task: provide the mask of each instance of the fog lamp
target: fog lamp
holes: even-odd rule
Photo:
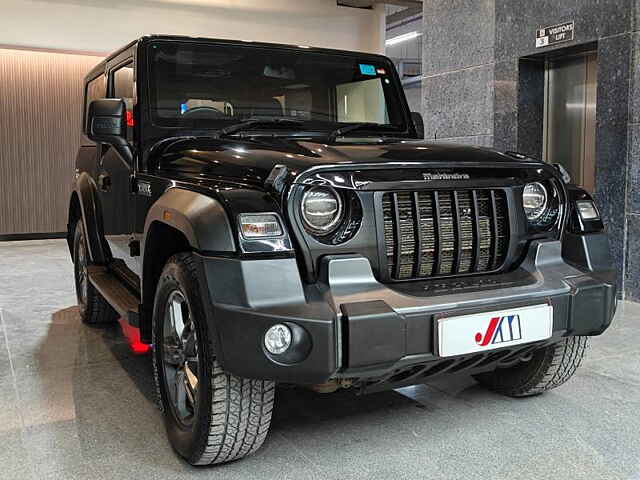
[[[600,218],[599,214],[593,202],[588,200],[578,201],[576,203],[577,210],[582,220],[595,220]]]
[[[285,324],[275,324],[266,331],[264,338],[264,344],[267,351],[273,354],[282,354],[290,347],[292,338],[291,330]]]
[[[242,236],[246,239],[276,237],[281,236],[283,232],[277,215],[273,214],[241,214],[239,218],[240,227]]]

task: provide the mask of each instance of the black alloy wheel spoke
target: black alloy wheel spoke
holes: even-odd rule
[[[80,299],[83,304],[86,303],[87,298],[88,286],[88,277],[84,235],[82,233],[80,236],[78,248],[78,256],[77,263],[78,279],[80,295]]]
[[[176,367],[180,366],[184,363],[183,356],[181,349],[179,346],[168,344],[169,340],[173,340],[174,339],[165,338],[164,349],[164,360],[166,364]]]
[[[162,357],[164,368],[164,374],[173,411],[177,420],[181,423],[188,426],[193,420],[197,407],[197,402],[199,362],[198,356],[197,335],[194,324],[190,316],[190,309],[185,297],[179,290],[175,290],[169,295],[166,305],[163,328],[163,346]]]
[[[178,369],[175,376],[175,400],[176,406],[179,412],[186,412],[187,392],[187,388],[184,370]]]
[[[189,333],[184,343],[184,353],[186,358],[188,362],[197,362],[197,339],[195,331],[193,328],[193,323],[190,323],[190,328]]]

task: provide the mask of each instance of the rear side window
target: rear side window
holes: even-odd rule
[[[88,111],[90,103],[94,100],[106,97],[106,84],[104,74],[99,76],[89,82],[86,87],[84,120],[83,124],[85,133],[87,130],[87,125]]]

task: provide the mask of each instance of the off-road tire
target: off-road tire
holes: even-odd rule
[[[95,288],[91,283],[85,270],[86,293],[82,293],[81,278],[81,269],[89,266],[89,256],[82,222],[78,221],[75,226],[73,248],[74,278],[80,316],[83,323],[92,325],[99,324],[108,324],[117,321],[118,315],[117,313]]]
[[[275,392],[275,383],[271,381],[245,379],[225,372],[217,360],[206,322],[212,320],[206,318],[204,300],[200,294],[197,272],[192,253],[180,253],[170,258],[165,265],[157,286],[154,304],[152,333],[154,341],[153,365],[160,406],[164,414],[166,428],[171,445],[184,459],[193,465],[208,465],[224,463],[239,459],[258,450],[267,436],[272,414]],[[197,335],[197,344],[200,376],[196,395],[198,404],[191,426],[187,428],[178,421],[171,404],[162,363],[163,342],[162,333],[166,303],[171,293],[178,289],[186,300]]]
[[[524,397],[538,395],[564,384],[572,377],[581,363],[589,343],[589,338],[584,336],[565,337],[561,342],[543,348],[535,352],[530,360],[508,368],[499,368],[494,371],[474,376],[480,383],[494,391],[512,397]]]

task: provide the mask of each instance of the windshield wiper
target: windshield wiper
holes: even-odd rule
[[[268,117],[264,118],[251,118],[242,122],[228,126],[215,132],[214,136],[217,138],[221,138],[232,134],[238,132],[251,129],[257,126],[286,126],[299,127],[303,125],[302,121],[297,120],[286,117]]]
[[[343,136],[347,133],[357,130],[364,130],[368,129],[373,130],[399,131],[397,127],[391,126],[386,125],[373,122],[361,122],[341,127],[331,132],[328,137],[329,141],[332,142],[336,140],[339,137]]]

